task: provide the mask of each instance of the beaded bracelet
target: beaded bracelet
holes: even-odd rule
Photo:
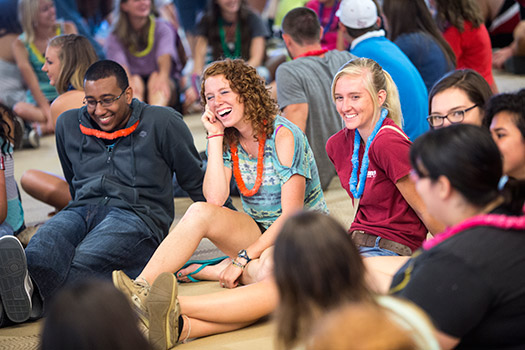
[[[224,136],[224,134],[216,134],[212,135],[208,135],[206,138],[206,139],[210,139],[216,137]]]
[[[233,259],[232,260],[232,265],[233,265],[242,269],[243,271],[245,267],[245,266]]]

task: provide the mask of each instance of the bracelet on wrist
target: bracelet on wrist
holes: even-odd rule
[[[205,138],[207,139],[211,139],[211,138],[224,136],[224,134],[212,134],[214,135],[209,135]]]
[[[246,265],[243,265],[235,260],[236,259],[232,259],[232,265],[233,265],[244,270],[245,266]]]
[[[252,260],[248,255],[246,249],[243,249],[239,251],[237,256],[240,258],[242,258],[246,260],[246,263],[248,263]]]

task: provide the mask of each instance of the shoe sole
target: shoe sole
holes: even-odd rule
[[[170,319],[170,311],[177,305],[177,281],[175,277],[172,273],[163,273],[156,279],[151,288],[147,301],[147,306],[150,318],[149,338],[150,342],[155,349],[170,349],[175,346],[177,337],[173,341],[172,334],[178,334],[178,329],[171,324]],[[178,319],[174,321],[176,326]],[[178,318],[179,315],[174,316]]]
[[[13,239],[2,239],[0,242],[0,294],[5,313],[10,320],[17,323],[25,322],[29,319],[31,312],[31,299],[28,291],[26,290],[25,281],[27,277],[27,263],[25,253],[21,244],[14,236]]]
[[[123,280],[123,272],[119,270],[112,271],[112,279],[114,286],[124,294],[130,303],[132,307],[139,319],[143,324],[147,328],[149,328],[149,322],[148,315],[144,313],[140,307],[136,305],[135,301],[129,295],[134,293],[131,291]]]

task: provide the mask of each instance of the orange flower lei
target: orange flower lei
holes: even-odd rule
[[[236,182],[239,189],[242,194],[247,197],[250,197],[256,194],[262,184],[262,179],[264,164],[263,158],[264,158],[265,143],[266,139],[266,134],[262,134],[259,138],[258,158],[257,163],[257,173],[256,180],[254,186],[251,190],[248,190],[242,178],[239,166],[239,162],[237,145],[233,141],[230,145],[230,150],[232,158],[233,164],[233,171]]]
[[[124,137],[129,135],[135,131],[138,127],[139,121],[127,128],[118,130],[114,132],[110,133],[105,132],[100,130],[88,128],[79,123],[79,125],[81,132],[86,135],[109,140],[113,140],[120,137]]]

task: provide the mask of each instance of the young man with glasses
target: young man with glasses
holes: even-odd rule
[[[129,276],[137,276],[168,231],[174,216],[174,206],[172,194],[172,173],[176,173],[179,184],[195,200],[204,200],[202,193],[203,168],[190,132],[179,113],[169,108],[148,105],[134,98],[123,67],[112,61],[100,61],[93,64],[86,73],[84,82],[85,104],[82,108],[67,111],[58,119],[56,131],[57,149],[65,177],[68,182],[73,201],[42,226],[31,240],[25,252],[17,239],[11,236],[0,240],[0,294],[6,317],[17,323],[42,316],[42,308],[35,307],[42,302],[45,310],[49,301],[63,285],[91,277],[110,278],[112,270],[123,269]]]

